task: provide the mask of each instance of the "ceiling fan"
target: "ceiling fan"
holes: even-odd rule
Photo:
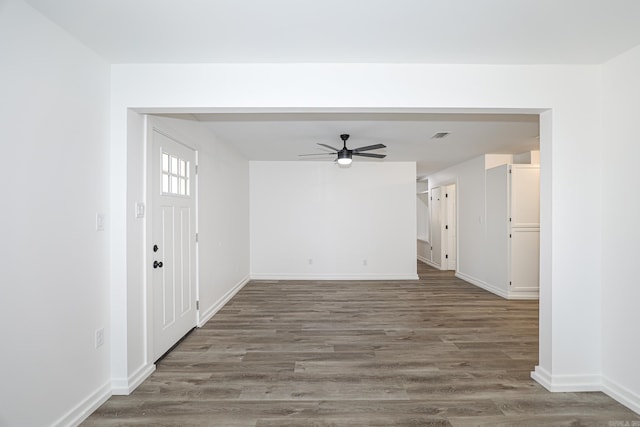
[[[336,161],[337,161],[339,165],[349,165],[352,161],[352,156],[358,156],[374,158],[385,158],[387,155],[372,153],[364,153],[364,151],[376,150],[377,149],[386,148],[386,146],[382,144],[376,144],[353,149],[349,149],[346,147],[346,143],[350,136],[349,134],[341,134],[340,137],[343,142],[343,148],[339,149],[322,143],[317,144],[333,151],[329,153],[306,154],[302,154],[298,156],[310,156],[333,155],[337,155]]]

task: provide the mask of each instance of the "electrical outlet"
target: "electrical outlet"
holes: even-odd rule
[[[104,330],[105,329],[101,328],[95,331],[95,348],[97,349],[103,345],[104,343]]]

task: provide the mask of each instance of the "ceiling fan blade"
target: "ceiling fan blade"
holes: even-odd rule
[[[333,153],[315,153],[311,154],[301,154],[297,155],[300,157],[309,156],[334,156],[337,154]]]
[[[319,145],[330,149],[336,152],[336,154],[339,150],[340,152],[340,149],[335,148],[326,144],[320,143],[316,143]]]
[[[383,154],[367,153],[359,153],[353,152],[352,154],[355,156],[369,157],[374,158],[384,158],[387,156]]]
[[[378,149],[385,148],[387,147],[383,144],[376,144],[374,145],[366,146],[357,148],[353,150],[354,153],[359,152],[373,150]]]

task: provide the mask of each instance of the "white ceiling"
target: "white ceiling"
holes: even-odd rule
[[[345,133],[352,135],[347,144],[348,148],[352,148],[381,143],[388,147],[374,152],[387,155],[384,161],[416,161],[418,176],[424,176],[485,153],[515,154],[539,148],[539,116],[532,114],[466,114],[422,113],[334,113],[261,114],[217,114],[175,115],[171,116],[201,121],[220,139],[234,146],[248,159],[273,161],[280,160],[334,161],[336,156],[310,157],[299,157],[300,154],[322,153],[326,151],[316,144],[322,143],[339,148],[343,145],[338,135]],[[444,131],[452,133],[443,139],[432,139],[433,134]],[[355,157],[354,161],[380,161]]]
[[[33,6],[111,63],[288,62],[379,62],[432,63],[555,64],[600,63],[640,43],[640,1],[636,0],[26,0]]]
[[[640,44],[640,0],[107,0],[25,0],[110,63],[142,63],[273,62],[286,63],[313,62],[544,64],[598,64]],[[198,115],[221,139],[237,147],[247,158],[257,160],[296,160],[297,154],[319,152],[318,142],[340,146],[339,133],[351,133],[350,148],[377,143],[387,144],[387,160],[417,160],[419,175],[424,175],[484,153],[517,153],[538,147],[538,116],[481,114],[301,114],[218,114]],[[429,139],[437,131],[451,131],[451,136],[441,140]]]

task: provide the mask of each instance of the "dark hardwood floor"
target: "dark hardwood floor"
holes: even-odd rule
[[[129,396],[113,396],[82,424],[88,426],[423,426],[593,426],[640,425],[640,417],[601,393],[550,393],[530,378],[538,356],[538,303],[533,301],[507,301],[456,278],[449,272],[441,272],[419,263],[420,281],[375,282],[251,281],[204,327],[193,332],[157,366],[157,371]]]

